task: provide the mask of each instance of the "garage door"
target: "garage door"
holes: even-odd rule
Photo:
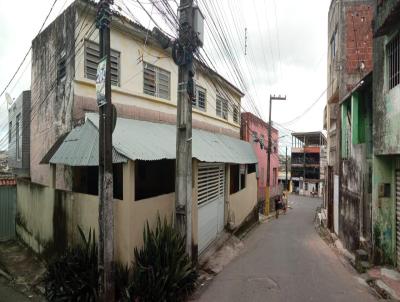
[[[198,172],[198,242],[199,252],[202,252],[217,236],[224,228],[224,196],[225,174],[224,165],[216,164],[201,163],[200,162]]]

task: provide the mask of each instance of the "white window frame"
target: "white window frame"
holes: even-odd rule
[[[196,98],[192,100],[192,107],[202,111],[206,111],[207,107],[207,90],[203,87],[199,85],[196,85],[196,90],[195,92]],[[201,107],[199,102],[200,96],[200,92],[204,93],[204,107]]]
[[[223,119],[228,120],[228,114],[229,108],[228,101],[220,96],[218,95],[217,94],[216,103],[216,115]]]
[[[85,40],[84,63],[84,70],[85,78],[96,81],[97,67],[100,59],[99,44],[96,42],[89,40]],[[121,52],[111,49],[110,53],[111,57],[111,84],[114,86],[120,86],[121,81],[120,78],[120,72],[121,66],[120,62]],[[87,65],[90,60],[91,66]],[[97,60],[93,57],[97,56]]]
[[[143,93],[149,95],[160,98],[164,99],[169,100],[171,99],[170,94],[171,96],[171,74],[170,72],[166,70],[149,63],[145,62],[143,62]],[[154,74],[154,91],[148,88],[146,88],[146,70],[148,73],[153,72]],[[163,90],[167,91],[167,95],[162,93],[161,92],[161,83],[160,83],[162,75],[167,77],[167,82],[168,88]]]
[[[239,106],[237,105],[233,105],[233,121],[238,124],[240,123],[240,121]]]
[[[21,134],[21,115],[20,113],[16,115],[16,157],[17,161],[20,161],[22,157],[22,153],[21,138],[20,140]]]

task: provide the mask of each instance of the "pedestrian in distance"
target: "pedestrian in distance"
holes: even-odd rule
[[[283,208],[283,212],[285,215],[287,210],[288,204],[288,200],[287,191],[285,191],[283,192],[282,201]]]
[[[279,196],[279,197],[275,199],[275,211],[276,219],[280,218],[279,217],[279,210],[284,208],[283,207],[282,196]]]

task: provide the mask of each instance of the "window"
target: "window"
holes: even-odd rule
[[[257,165],[255,164],[249,164],[247,170],[248,168],[248,174],[255,173],[257,172]]]
[[[61,56],[61,57],[58,62],[57,71],[57,80],[59,83],[65,80],[66,74],[66,58],[65,51]]]
[[[144,66],[144,81],[143,92],[146,94],[165,99],[170,100],[170,72],[167,71],[145,62],[143,62]]]
[[[10,121],[9,124],[9,143],[11,143],[12,137],[12,121]]]
[[[235,164],[237,165],[231,165],[230,168],[230,194],[233,194],[245,188],[246,186],[246,174],[247,166],[243,164],[239,165]]]
[[[174,192],[175,190],[175,160],[169,160],[144,161],[137,160],[135,163],[135,201],[140,200]]]
[[[100,58],[99,44],[86,40],[85,43],[85,77],[92,80],[96,80],[97,69]],[[111,60],[111,84],[119,87],[120,81],[120,53],[112,49],[110,54]]]
[[[341,134],[341,151],[342,159],[346,159],[349,157],[350,153],[351,141],[352,119],[351,103],[350,100],[346,100],[341,106],[342,121]]]
[[[92,195],[98,195],[98,166],[82,166],[80,167],[73,167],[73,191],[75,192]],[[123,200],[123,164],[113,164],[113,197],[120,200]]]
[[[228,101],[218,96],[217,95],[216,104],[216,115],[226,120],[228,120]]]
[[[196,98],[192,100],[192,107],[194,107],[204,111],[206,110],[206,90],[202,87],[197,85],[196,88]]]
[[[391,89],[400,84],[400,34],[397,34],[387,45],[388,66],[389,76],[389,89]]]
[[[332,60],[335,59],[336,55],[336,40],[337,30],[336,28],[333,34],[330,42],[331,54],[331,58]]]
[[[233,108],[233,120],[235,123],[239,123],[239,110],[237,105],[234,105]]]
[[[21,144],[20,136],[22,139],[21,135],[20,122],[20,115],[19,113],[16,117],[16,152],[17,160],[21,160],[22,155]]]
[[[259,141],[258,137],[258,133],[256,131],[252,131],[252,134],[253,142],[258,142]]]
[[[263,134],[261,134],[260,139],[260,145],[261,149],[264,149],[265,143],[265,138]]]

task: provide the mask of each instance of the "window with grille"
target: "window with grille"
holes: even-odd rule
[[[144,81],[143,92],[146,94],[165,99],[170,100],[170,72],[167,71],[155,66],[148,63],[144,62]]]
[[[64,53],[59,60],[58,63],[57,74],[57,78],[58,82],[62,82],[65,79],[66,75],[66,56]]]
[[[228,120],[228,101],[218,96],[217,95],[216,106],[216,112],[217,116],[218,116],[226,120]]]
[[[395,87],[399,84],[400,84],[400,34],[397,34],[387,45],[388,67],[389,75],[388,80],[389,78],[389,89],[391,89]]]
[[[97,68],[100,59],[99,44],[86,40],[85,43],[85,77],[92,80],[96,80]],[[111,49],[110,55],[111,65],[111,84],[115,86],[120,86],[120,53],[117,51]]]
[[[238,106],[234,105],[233,108],[233,121],[236,123],[240,122],[239,121],[239,111]]]
[[[192,100],[192,107],[194,107],[204,111],[206,110],[206,90],[202,87],[197,85],[196,88],[196,98]]]
[[[263,134],[261,134],[260,139],[260,145],[261,149],[264,149],[265,142],[265,138]]]
[[[11,142],[12,138],[12,122],[9,122],[9,144]]]
[[[20,160],[22,156],[21,141],[22,136],[21,135],[20,123],[21,119],[21,115],[19,113],[16,117],[16,150],[17,160]]]

